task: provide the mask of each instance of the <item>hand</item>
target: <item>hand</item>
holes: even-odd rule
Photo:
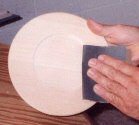
[[[90,59],[89,63],[87,64],[91,67],[90,68],[87,73],[90,78],[97,82],[97,83],[93,88],[96,94],[97,94],[116,107],[124,113],[127,114],[127,115],[139,120],[139,68],[136,67],[132,65],[130,65],[124,62],[106,55],[101,55],[97,58],[99,59]]]
[[[92,20],[88,20],[87,25],[88,23],[88,26],[92,32],[98,35],[103,36],[104,36],[104,37],[108,43],[110,43],[120,45],[124,45],[128,48],[127,49],[131,51],[131,59],[135,65],[136,63],[137,65],[139,58],[139,27],[130,26],[122,25],[107,25],[96,23],[96,22]]]

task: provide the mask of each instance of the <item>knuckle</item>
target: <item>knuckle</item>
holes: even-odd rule
[[[124,26],[122,24],[118,24],[117,23],[116,28],[122,28]]]
[[[115,104],[115,99],[116,99],[114,95],[108,95],[107,97],[107,101],[113,104],[114,102]]]
[[[97,82],[100,84],[105,88],[106,88],[106,85],[108,81],[104,76],[100,75],[99,76]]]
[[[121,103],[121,99],[120,101],[119,97],[116,97],[118,96],[111,94],[113,95],[109,95],[111,96],[107,99],[108,102],[114,105],[119,108],[119,106],[120,108],[122,104]]]
[[[103,63],[102,63],[99,61],[97,65],[97,66],[101,71],[103,68]]]
[[[106,79],[105,81],[105,78],[101,75],[98,76],[98,81],[101,83],[105,83]]]
[[[110,79],[114,79],[114,78],[117,73],[117,71],[113,69],[112,69],[108,71],[107,74]]]
[[[112,91],[115,87],[113,83],[109,81],[108,80],[105,84],[105,88],[109,90],[110,91]]]
[[[119,60],[118,60],[116,65],[116,69],[120,70],[120,69],[125,67],[125,63]]]
[[[92,75],[92,79],[98,82],[100,81],[101,76],[100,75],[96,73],[95,75]]]
[[[97,64],[97,68],[102,74],[105,69],[104,64],[100,62]]]
[[[112,82],[110,82],[109,89],[113,91],[114,89],[114,92],[117,88],[116,87],[116,83]]]

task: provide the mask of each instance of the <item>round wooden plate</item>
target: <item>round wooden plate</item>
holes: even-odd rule
[[[94,105],[95,101],[83,100],[82,93],[82,52],[84,44],[91,45],[103,46],[107,46],[107,44],[103,37],[98,36],[92,33],[87,27],[86,20],[77,16],[65,13],[49,13],[40,16],[30,21],[24,26],[20,30],[15,37],[10,48],[8,63],[9,67],[9,71],[12,82],[15,88],[21,97],[30,105],[36,109],[42,112],[50,115],[63,116],[73,115],[84,111]]]

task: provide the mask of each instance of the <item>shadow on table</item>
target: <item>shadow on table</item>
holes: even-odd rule
[[[139,121],[136,120],[129,117],[122,113],[117,109],[115,107],[108,103],[98,103],[93,106],[93,107],[86,111],[86,112],[89,117],[88,117],[91,122],[92,123],[94,123],[91,125],[139,125]]]

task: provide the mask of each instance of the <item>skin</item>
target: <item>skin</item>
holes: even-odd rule
[[[100,24],[92,20],[88,20],[87,22],[88,26],[92,32],[96,34],[104,37],[108,43],[112,44],[121,45],[125,45],[126,47],[129,51],[131,55],[131,59],[133,64],[139,64],[139,35],[139,27],[130,26],[124,25],[108,25]]]
[[[121,111],[127,115],[138,120],[139,120],[139,68],[135,66],[106,55],[100,55],[97,59],[95,58],[90,59],[88,63],[89,67],[90,67],[88,71],[87,70],[87,75],[92,79],[98,83],[93,88],[96,94],[97,94],[116,107]],[[106,40],[110,43],[116,44],[119,45],[125,45],[129,51],[131,51],[132,55],[131,57],[134,64],[137,64],[139,55],[139,28],[137,27],[121,25],[114,25],[112,26],[104,25],[97,23],[92,20],[88,20],[87,24],[91,31],[96,34],[102,36],[104,36]]]

